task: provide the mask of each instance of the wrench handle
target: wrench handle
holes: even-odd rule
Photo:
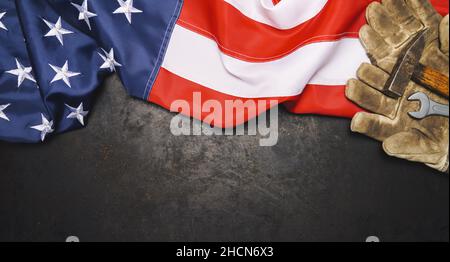
[[[432,101],[430,101],[430,107],[429,114],[432,115],[444,116],[449,117],[449,106]]]
[[[411,79],[418,84],[425,87],[433,92],[445,97],[448,99],[449,97],[449,78],[445,75],[429,67],[419,64],[416,68]]]

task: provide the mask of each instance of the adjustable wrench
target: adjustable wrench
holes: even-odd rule
[[[429,98],[426,94],[421,92],[417,92],[412,95],[407,99],[410,101],[420,101],[421,106],[419,111],[415,112],[409,112],[409,115],[414,118],[419,119],[423,119],[429,116],[440,116],[449,117],[449,106],[447,105],[441,104],[434,101]]]

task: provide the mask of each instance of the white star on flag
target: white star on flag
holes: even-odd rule
[[[6,121],[10,121],[10,120],[3,111],[11,105],[9,104],[5,104],[7,105],[0,105],[0,118],[6,120]]]
[[[65,65],[64,63],[63,67],[59,67],[49,64],[49,65],[56,73],[55,77],[52,79],[51,83],[53,83],[60,80],[63,80],[66,85],[71,88],[70,78],[75,76],[82,75],[80,74],[82,73],[69,71],[68,66],[68,62],[66,59]]]
[[[84,0],[84,1],[81,6],[77,4],[73,3],[71,3],[80,13],[78,19],[80,20],[84,20],[88,26],[90,31],[91,29],[90,18],[95,17],[98,15],[94,13],[93,13],[88,10],[88,0]]]
[[[72,107],[66,104],[66,105],[71,111],[71,112],[67,117],[67,119],[77,119],[83,127],[84,125],[84,117],[88,115],[89,111],[84,111],[83,103],[82,103],[76,108]]]
[[[24,81],[25,80],[27,79],[35,83],[36,83],[36,81],[32,75],[31,73],[32,71],[32,67],[25,67],[19,62],[17,58],[15,59],[16,63],[17,69],[6,71],[6,73],[14,75],[18,77],[18,81],[17,85],[18,89]]]
[[[120,5],[121,6],[112,13],[117,14],[125,14],[126,17],[130,25],[132,22],[132,13],[142,13],[143,11],[138,9],[133,6],[133,0],[127,0],[125,1],[121,0],[117,0]]]
[[[4,24],[0,21],[0,28],[4,30],[8,31],[8,30]],[[0,20],[3,18],[6,13],[7,12],[4,12],[0,13]]]
[[[67,34],[71,34],[74,32],[65,29],[63,28],[62,27],[61,17],[60,16],[55,24],[54,24],[44,19],[43,20],[50,29],[50,30],[45,36],[45,37],[49,37],[54,36],[58,39],[62,46],[63,44],[64,46],[63,39],[63,35]]]
[[[53,121],[48,121],[48,119],[42,114],[41,113],[42,123],[42,124],[30,127],[31,128],[41,132],[41,141],[44,141],[46,136],[51,133],[54,132],[53,125]]]
[[[98,53],[100,57],[104,60],[104,62],[100,68],[103,69],[110,69],[111,72],[115,72],[116,70],[116,66],[119,67],[123,66],[115,60],[114,55],[114,51],[112,47],[108,54],[103,48],[102,50],[104,54]]]

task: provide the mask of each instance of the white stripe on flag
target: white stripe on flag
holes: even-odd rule
[[[299,95],[307,84],[328,85],[344,85],[348,79],[354,77],[357,69],[362,62],[369,62],[363,48],[358,39],[344,39],[334,42],[323,42],[315,43],[305,46],[278,60],[261,63],[253,63],[240,60],[223,54],[214,41],[180,26],[176,25],[162,66],[172,73],[196,83],[225,94],[246,98],[281,97]]]

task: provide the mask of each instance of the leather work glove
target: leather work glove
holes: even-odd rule
[[[387,81],[401,51],[407,44],[409,39],[424,27],[429,29],[426,41],[427,45],[420,62],[448,76],[449,72],[449,32],[448,15],[443,20],[427,0],[384,0],[381,4],[377,2],[372,3],[367,10],[367,24],[360,30],[360,38],[373,64],[362,64],[357,73],[358,80],[353,79],[348,82],[346,92],[348,98],[363,108],[374,113],[360,112],[352,119],[351,130],[368,136],[383,142],[383,149],[389,155],[408,160],[423,163],[442,172],[448,172],[449,162],[448,158],[449,148],[449,118],[440,116],[430,116],[420,120],[409,117],[408,112],[418,111],[421,103],[417,101],[408,101],[409,96],[417,92],[424,92],[430,99],[442,104],[448,104],[448,100],[431,92],[423,87],[410,81],[403,96],[397,99],[391,98],[380,92]]]

